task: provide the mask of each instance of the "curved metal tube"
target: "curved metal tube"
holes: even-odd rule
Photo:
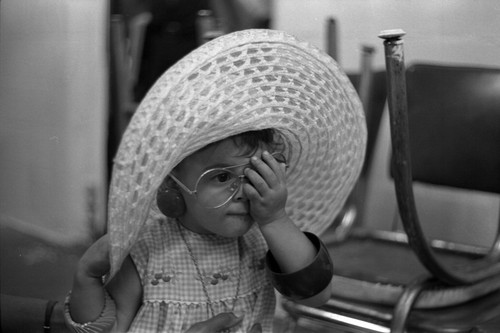
[[[379,38],[384,39],[384,44],[387,78],[387,85],[394,172],[395,187],[399,211],[410,245],[422,263],[436,278],[449,284],[456,285],[472,284],[489,278],[495,275],[500,275],[500,262],[498,261],[500,249],[500,236],[497,229],[497,237],[488,255],[467,266],[452,269],[442,264],[438,259],[426,238],[420,224],[416,208],[412,184],[412,174],[409,139],[405,70],[404,61],[403,42],[401,38],[405,33],[399,29],[380,32]]]

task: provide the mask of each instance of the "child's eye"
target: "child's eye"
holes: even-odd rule
[[[207,186],[216,187],[221,187],[219,186],[225,187],[234,182],[238,177],[230,171],[222,169],[214,169],[203,175],[199,181],[198,184],[199,187]]]
[[[224,183],[230,181],[232,178],[232,174],[228,172],[224,172],[222,171],[218,173],[217,173],[214,178],[217,182]]]

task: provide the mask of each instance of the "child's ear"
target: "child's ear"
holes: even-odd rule
[[[158,208],[165,216],[173,218],[177,218],[185,214],[186,208],[185,202],[180,190],[175,182],[168,176],[167,176],[158,189],[156,199]]]

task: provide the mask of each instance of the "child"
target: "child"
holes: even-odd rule
[[[287,298],[316,307],[329,299],[332,264],[328,252],[315,235],[324,231],[342,206],[358,175],[363,161],[366,136],[363,113],[355,91],[332,59],[320,51],[282,32],[267,30],[246,30],[223,36],[195,50],[170,69],[158,80],[139,107],[124,135],[115,162],[109,200],[109,234],[97,241],[80,260],[66,308],[67,323],[77,332],[107,330],[139,332],[188,332],[230,329],[234,332],[271,332],[275,303],[273,286]],[[229,322],[220,323],[220,317],[232,313]],[[109,272],[105,286],[101,277]]]

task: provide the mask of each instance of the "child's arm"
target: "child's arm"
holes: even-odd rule
[[[75,325],[88,323],[86,325],[105,330],[109,330],[109,321],[119,331],[126,331],[133,319],[139,307],[142,294],[141,284],[135,267],[131,259],[127,257],[118,273],[108,284],[105,290],[101,277],[109,271],[109,239],[107,235],[101,238],[88,249],[79,261],[73,282],[73,287],[68,308],[71,319]],[[108,289],[111,297],[107,296],[106,289]]]
[[[261,159],[253,157],[251,161],[255,169],[247,169],[245,173],[251,182],[245,185],[245,193],[250,201],[250,208],[252,216],[259,225],[261,231],[268,245],[273,259],[278,269],[278,275],[283,283],[294,282],[295,278],[307,277],[304,281],[304,295],[288,296],[301,303],[313,306],[323,305],[331,296],[330,284],[332,276],[332,265],[328,253],[317,237],[311,234],[307,236],[295,225],[285,212],[285,207],[287,195],[285,171],[284,165],[280,165],[270,154],[264,152]]]
[[[286,296],[302,304],[315,307],[325,304],[331,296],[331,282],[333,266],[329,257],[328,253],[316,236],[312,234],[307,235],[298,229],[293,222],[287,217],[265,225],[261,227],[261,231],[269,247],[270,252],[272,256],[268,255],[267,260],[268,266],[273,276],[275,287]],[[298,284],[299,288],[293,288]]]

